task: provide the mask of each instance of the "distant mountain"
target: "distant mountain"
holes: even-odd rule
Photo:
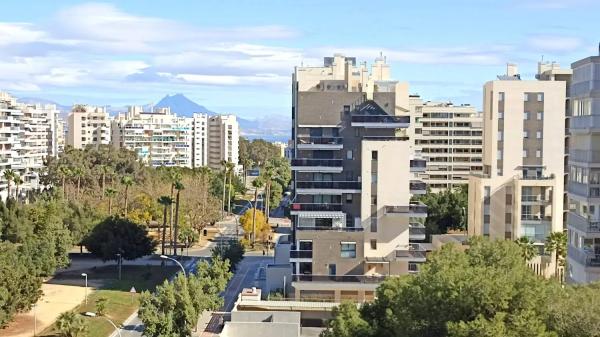
[[[179,93],[174,95],[167,95],[163,98],[156,104],[153,106],[159,108],[170,107],[171,111],[176,113],[179,115],[187,117],[192,117],[193,113],[205,113],[211,115],[215,115],[216,113],[207,109],[207,108],[194,102],[186,97],[185,95]]]
[[[61,118],[66,118],[66,117],[71,110],[71,106],[63,105],[53,101],[47,99],[34,97],[25,97],[21,98],[16,99],[21,103],[30,104],[51,104],[56,105],[57,110],[59,110],[61,114],[59,114]]]

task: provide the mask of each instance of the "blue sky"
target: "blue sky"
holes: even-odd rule
[[[19,97],[42,97],[64,104],[83,103],[118,106],[156,102],[165,94],[182,93],[212,110],[251,118],[273,115],[290,116],[290,76],[294,65],[320,65],[323,57],[339,52],[370,62],[381,52],[386,55],[395,79],[410,82],[410,93],[417,93],[427,100],[448,100],[481,106],[481,85],[504,71],[506,62],[517,62],[524,77],[532,77],[541,58],[568,66],[575,60],[597,53],[600,0],[501,0],[339,1],[229,1],[157,1],[139,0],[94,2],[59,0],[47,1],[2,0],[4,17],[0,24],[0,88]]]

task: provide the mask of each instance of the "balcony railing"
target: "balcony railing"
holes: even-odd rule
[[[425,204],[419,203],[415,203],[407,206],[385,206],[385,213],[388,214],[398,214],[407,213],[427,214],[427,207]]]
[[[585,232],[594,233],[600,233],[600,220],[594,219],[588,219],[580,215],[573,213],[568,213],[568,225]]]
[[[357,181],[296,181],[296,189],[346,189],[357,190],[361,189],[361,182]]]
[[[574,247],[568,244],[568,256],[579,263],[585,266],[592,267],[600,267],[600,254],[596,254],[592,252],[587,252]]]
[[[411,172],[421,172],[425,171],[427,164],[426,160],[422,159],[411,159],[410,162],[410,168]]]
[[[551,221],[552,219],[552,217],[550,216],[531,215],[529,214],[522,214],[521,216],[521,220],[524,221]]]
[[[570,118],[570,127],[571,131],[583,130],[596,128],[600,128],[600,115],[587,115],[585,116],[574,116]]]
[[[569,153],[569,160],[575,162],[600,162],[600,151],[596,151],[580,150],[571,149]]]
[[[396,259],[408,260],[413,261],[422,261],[426,260],[426,251],[421,244],[410,244],[408,249],[396,249],[395,254]]]
[[[379,283],[385,280],[386,276],[378,275],[324,275],[306,274],[300,275],[295,273],[292,277],[292,282],[325,282],[348,283]]]
[[[409,187],[411,191],[426,191],[427,188],[427,184],[425,182],[413,180],[409,182]]]
[[[322,226],[297,226],[295,229],[299,231],[323,231],[344,232],[360,232],[364,231],[364,227],[344,227]]]
[[[426,229],[424,225],[420,223],[410,223],[409,226],[409,239],[416,240],[424,240],[426,237]]]
[[[551,175],[517,175],[517,178],[521,180],[551,180],[555,178],[555,175],[553,174],[549,174]]]
[[[342,209],[342,205],[340,204],[318,203],[293,203],[291,206],[291,211],[341,211]]]
[[[323,167],[342,167],[342,159],[291,159],[291,166],[304,167],[314,167],[318,166]]]
[[[326,145],[339,145],[343,144],[343,138],[341,137],[298,137],[297,139],[298,143],[296,144],[301,145],[307,144]]]
[[[380,115],[353,115],[351,119],[351,123],[374,123],[397,124],[410,124],[410,116],[402,116]]]
[[[546,200],[544,196],[540,195],[522,195],[521,197],[521,201],[524,202],[546,202],[549,200]]]
[[[313,255],[313,251],[311,250],[290,250],[290,258],[294,258],[298,259],[302,258],[303,259],[311,259]]]

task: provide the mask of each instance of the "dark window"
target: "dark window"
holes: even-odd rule
[[[309,128],[309,133],[311,137],[321,137],[323,133],[323,129],[321,128]]]
[[[371,239],[370,242],[371,249],[376,250],[377,248],[377,240],[375,239]]]
[[[377,160],[378,158],[378,151],[373,151],[371,152],[372,156],[372,160]]]
[[[350,106],[348,105],[344,105],[343,108],[344,113],[349,113],[350,111]]]

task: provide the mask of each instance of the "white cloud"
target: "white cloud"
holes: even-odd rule
[[[556,35],[536,35],[529,38],[528,41],[529,48],[536,50],[539,52],[558,52],[558,53],[575,51],[580,48],[583,44],[582,39],[577,37]]]
[[[31,24],[23,23],[0,23],[0,46],[4,45],[19,44],[34,42],[38,41],[45,37],[46,34],[42,31],[36,30]]]

